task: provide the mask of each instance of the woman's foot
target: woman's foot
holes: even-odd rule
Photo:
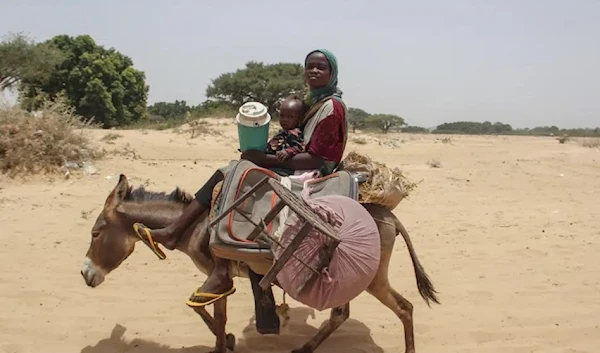
[[[140,238],[142,240],[155,252],[156,243],[160,243],[166,248],[170,250],[174,250],[177,244],[178,238],[168,227],[159,229],[152,230],[146,226],[140,223],[134,223],[134,229]],[[154,246],[150,245],[152,242]],[[159,257],[161,257],[158,253]]]
[[[235,288],[233,286],[233,281],[231,277],[228,273],[224,273],[217,271],[213,271],[201,287],[196,290],[190,297],[187,303],[190,306],[204,306],[212,303],[235,292]]]
[[[179,236],[167,227],[159,229],[150,230],[152,238],[157,242],[161,244],[166,248],[170,250],[174,250],[177,244]]]

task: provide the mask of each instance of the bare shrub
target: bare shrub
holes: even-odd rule
[[[191,139],[193,139],[203,135],[207,135],[220,136],[224,134],[222,132],[209,127],[210,124],[205,120],[197,119],[193,120],[189,119],[191,120],[187,120],[187,125],[183,126],[176,130],[176,133],[185,134],[189,133]]]
[[[96,159],[102,157],[102,152],[92,146],[86,130],[91,127],[96,127],[89,121],[85,121],[74,114],[74,110],[65,101],[63,97],[59,97],[53,102],[47,101],[43,103],[40,111],[35,114],[30,113],[17,107],[0,107],[0,171],[13,177],[20,174],[56,173],[60,171],[67,162],[81,165],[85,161]]]
[[[427,162],[427,163],[430,167],[435,168],[441,168],[441,166],[442,166],[440,161],[435,159],[433,159]]]
[[[600,148],[600,138],[587,138],[589,139],[582,140],[580,144],[581,144],[581,146],[589,148]]]
[[[385,140],[378,140],[378,145],[381,146],[386,146],[392,148],[399,148],[400,146],[400,144],[404,143],[404,140],[387,139]]]
[[[132,159],[136,160],[141,158],[140,156],[135,149],[131,147],[131,146],[128,142],[126,145],[120,148],[107,152],[108,153],[115,156],[123,157],[127,159]]]
[[[100,140],[108,144],[114,144],[114,141],[122,137],[123,135],[116,133],[108,133],[108,134],[101,138]]]
[[[362,137],[359,137],[351,139],[351,141],[357,144],[361,145],[365,145],[369,142],[364,138]]]

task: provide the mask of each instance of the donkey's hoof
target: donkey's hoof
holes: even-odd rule
[[[226,346],[230,351],[234,351],[235,350],[236,340],[235,336],[232,334],[230,333],[226,335]]]
[[[311,353],[314,351],[308,347],[304,346],[300,348],[292,351],[292,353]]]

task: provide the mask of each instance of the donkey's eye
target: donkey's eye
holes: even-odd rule
[[[99,236],[100,234],[100,232],[92,232],[92,237],[95,238]]]

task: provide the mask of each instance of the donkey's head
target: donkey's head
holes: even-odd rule
[[[120,175],[118,183],[106,200],[104,206],[91,230],[92,239],[84,261],[81,273],[87,285],[94,288],[104,281],[106,275],[115,269],[133,252],[135,244],[138,240],[133,228],[134,222],[142,222],[151,227],[159,227],[163,226],[183,209],[184,205],[191,201],[191,196],[185,193],[178,188],[170,194],[148,192],[142,187],[132,190],[125,175]]]

